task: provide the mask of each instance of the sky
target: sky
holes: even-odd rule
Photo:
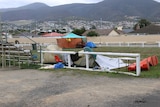
[[[53,6],[65,4],[78,3],[96,3],[104,0],[0,0],[0,8],[11,8],[18,7],[26,5],[33,3],[38,2],[44,3],[50,6]]]
[[[54,6],[66,4],[77,3],[96,3],[104,0],[0,0],[0,8],[11,8],[18,7],[26,5],[33,3],[38,2],[44,3],[50,6]],[[160,3],[160,0],[156,0],[154,1],[159,1]]]

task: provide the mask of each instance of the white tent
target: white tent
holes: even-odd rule
[[[44,57],[43,57],[44,59],[43,60],[44,63],[55,63],[55,59],[54,56],[57,54],[54,54],[54,53],[44,53],[44,55],[43,55]],[[62,48],[58,47],[57,45],[49,45],[45,48],[45,51],[62,51]],[[60,55],[60,54],[59,55]],[[61,57],[61,56],[60,57]]]

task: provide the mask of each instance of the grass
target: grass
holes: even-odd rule
[[[42,66],[35,64],[28,64],[30,65],[26,64],[21,64],[20,68],[21,66],[21,69],[38,69]]]
[[[155,55],[159,58],[157,59],[160,59],[160,53],[159,55],[160,51],[160,48],[154,47],[144,47],[146,48],[142,47],[103,47],[101,48],[97,48],[93,50],[96,51],[106,51],[115,52],[130,53],[140,53],[141,57],[141,60],[150,56]],[[160,62],[159,64],[155,66],[151,66],[150,69],[151,70],[146,71],[142,71],[140,77],[145,78],[159,78],[160,76],[160,70],[159,72],[160,68]]]
[[[127,53],[140,53],[141,57],[141,60],[150,56],[155,55],[160,59],[160,48],[154,47],[97,47],[99,48],[94,48],[93,51],[98,52],[110,52]],[[151,70],[146,71],[142,71],[140,77],[143,78],[160,78],[160,64],[159,64],[155,66],[151,66],[150,69]],[[80,74],[83,75],[81,74],[94,75],[101,75],[113,77],[127,77],[126,75],[122,74],[112,73],[96,72],[91,72],[79,70],[74,70],[73,74],[76,73],[76,74]],[[74,49],[63,49],[65,52],[65,50],[68,51],[79,51],[84,49],[81,48],[78,48]],[[62,72],[65,71],[69,72],[69,69],[58,69],[59,73],[61,70]],[[51,71],[55,71],[57,70],[53,70]],[[33,53],[36,54],[36,52]],[[39,54],[38,52],[37,55]],[[130,75],[129,77],[131,77]]]
[[[160,59],[160,48],[156,47],[97,47],[99,48],[94,48],[93,51],[100,52],[111,52],[126,53],[140,53],[141,57],[141,60],[150,56],[155,55],[159,58],[157,59]],[[155,66],[151,66],[150,69],[151,70],[146,71],[142,71],[140,77],[145,78],[159,78],[160,76],[160,64],[159,64]],[[122,74],[117,74],[114,73],[110,75],[109,73],[109,76],[122,76]],[[72,50],[78,51],[83,49],[68,49],[72,51],[74,51]]]

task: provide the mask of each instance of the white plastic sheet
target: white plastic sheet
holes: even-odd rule
[[[128,64],[124,63],[123,60],[122,60],[119,58],[112,58],[105,56],[101,55],[97,55],[96,58],[96,60],[95,60],[99,66],[100,66],[102,70],[110,70],[119,68],[128,66]]]

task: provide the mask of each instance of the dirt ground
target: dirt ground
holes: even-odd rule
[[[150,79],[127,77],[120,77],[116,78],[96,75],[89,75],[74,73],[74,71],[58,72],[48,72],[36,70],[22,70],[0,69],[0,107],[159,107],[160,101],[159,103],[160,97],[160,79]]]
[[[160,42],[160,35],[137,35],[139,36],[135,35],[121,35],[119,36],[107,36],[91,37],[87,37],[87,41],[91,41],[97,43],[97,42],[104,43],[108,42],[111,43],[113,42],[118,43],[120,42],[125,43],[131,42],[132,43],[137,42],[135,43],[142,42],[151,43],[155,43]],[[37,38],[32,38],[32,40],[36,41],[38,43],[48,43],[57,44],[57,39],[55,38],[45,38],[45,42],[44,39],[44,37],[39,37]],[[15,40],[17,40],[21,43],[32,43],[32,41],[26,38],[10,38],[9,37],[8,42],[13,42],[14,44]]]

